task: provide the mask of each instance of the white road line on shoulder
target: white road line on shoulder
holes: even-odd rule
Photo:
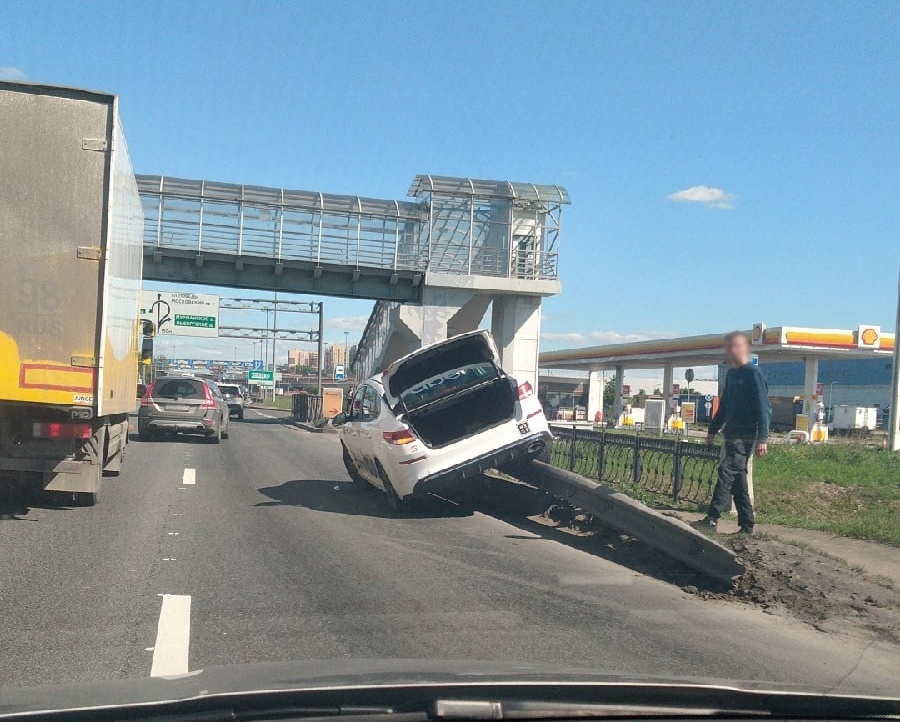
[[[196,485],[196,468],[185,468],[183,473],[182,484],[187,485]]]
[[[159,677],[186,674],[189,670],[190,615],[191,607],[191,595],[183,595],[163,594],[162,603],[153,653],[150,677]]]
[[[275,416],[261,412],[257,412],[259,415],[265,418],[269,418],[271,419],[275,418]]]

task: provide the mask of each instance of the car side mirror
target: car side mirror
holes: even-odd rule
[[[349,416],[342,412],[335,415],[332,420],[332,425],[341,425],[345,423],[349,420]]]

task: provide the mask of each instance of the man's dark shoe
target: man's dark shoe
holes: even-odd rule
[[[750,536],[754,535],[754,526],[744,525],[739,528],[739,533],[745,535]]]
[[[717,522],[707,517],[691,523],[690,526],[697,530],[708,534],[717,532]]]

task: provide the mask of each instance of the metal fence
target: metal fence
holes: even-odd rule
[[[721,448],[679,439],[667,439],[638,435],[614,433],[554,425],[552,429],[555,439],[551,447],[545,450],[543,460],[600,482],[637,486],[652,494],[670,499],[675,503],[685,501],[702,504],[710,500],[715,483]]]
[[[292,416],[295,421],[306,422],[311,422],[322,418],[323,408],[323,397],[300,393],[292,395]]]

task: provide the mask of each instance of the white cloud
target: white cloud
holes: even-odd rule
[[[541,333],[541,339],[552,343],[562,342],[576,344],[584,344],[587,340],[586,336],[580,333]]]
[[[349,316],[345,317],[335,317],[327,319],[325,324],[327,330],[353,331],[362,331],[365,327],[368,320],[368,316]]]
[[[677,336],[675,332],[663,331],[649,331],[628,333],[611,330],[595,330],[586,334],[577,332],[545,332],[541,334],[541,340],[549,347],[558,348],[568,346],[580,347],[590,345],[603,345],[636,342],[662,338],[671,338]]]
[[[700,203],[709,207],[723,209],[732,209],[737,198],[735,194],[729,193],[719,188],[702,185],[697,185],[670,194],[666,197],[670,200],[678,202],[685,202]]]
[[[12,66],[0,66],[0,79],[15,81],[23,81],[27,80],[26,74],[19,68]]]
[[[596,330],[590,333],[591,340],[600,344],[608,344],[629,343],[661,338],[670,338],[677,335],[671,332],[659,331],[653,331],[630,333],[624,333],[610,330],[606,331]]]

